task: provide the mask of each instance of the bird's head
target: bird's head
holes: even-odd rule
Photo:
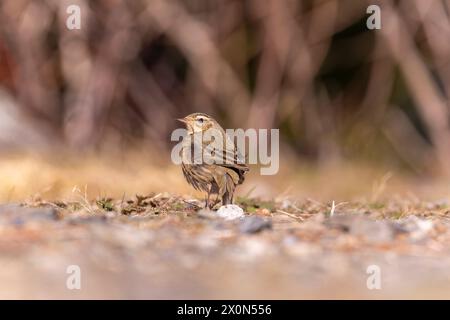
[[[192,134],[198,132],[203,132],[215,126],[215,120],[211,117],[203,113],[194,113],[178,120],[186,124],[186,129],[188,130],[189,134]]]

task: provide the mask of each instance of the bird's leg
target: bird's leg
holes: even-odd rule
[[[215,200],[214,198],[211,202],[211,209],[214,208],[217,203],[220,202],[219,198],[219,194],[216,194]]]
[[[229,194],[227,190],[227,193],[226,191],[222,197],[222,205],[225,205],[223,206],[230,204]]]
[[[205,209],[209,209],[209,203],[210,195],[210,191],[209,193],[208,191],[207,196],[205,200]]]
[[[212,189],[212,185],[207,193],[207,196],[205,205],[205,209],[211,209],[209,204],[210,196]]]

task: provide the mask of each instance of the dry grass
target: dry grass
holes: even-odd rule
[[[53,156],[19,155],[4,157],[0,160],[0,202],[21,201],[34,198],[43,198],[53,200],[74,200],[76,196],[74,190],[79,188],[90,200],[102,197],[120,198],[139,194],[160,193],[185,194],[191,197],[203,199],[203,194],[195,191],[185,182],[179,167],[170,163],[159,161],[152,161],[153,157],[147,153],[128,152],[120,156],[78,156],[59,154]],[[363,163],[351,162],[319,167],[297,162],[288,158],[282,161],[280,172],[273,176],[260,176],[258,167],[252,167],[243,186],[239,187],[237,191],[240,196],[255,196],[267,199],[283,199],[287,198],[302,199],[311,198],[330,203],[334,200],[340,202],[356,199],[376,202],[387,194],[391,197],[395,195],[409,199],[419,198],[434,200],[445,198],[450,194],[449,184],[444,180],[405,175],[388,169],[375,168]]]

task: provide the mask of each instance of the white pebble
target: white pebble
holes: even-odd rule
[[[236,205],[230,204],[228,205],[222,206],[218,209],[217,214],[220,217],[225,219],[226,220],[233,220],[244,216],[244,212],[243,209]]]

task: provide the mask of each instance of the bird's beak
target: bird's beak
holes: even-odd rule
[[[179,121],[185,123],[187,122],[187,120],[183,118],[179,118],[181,119],[176,119]]]

